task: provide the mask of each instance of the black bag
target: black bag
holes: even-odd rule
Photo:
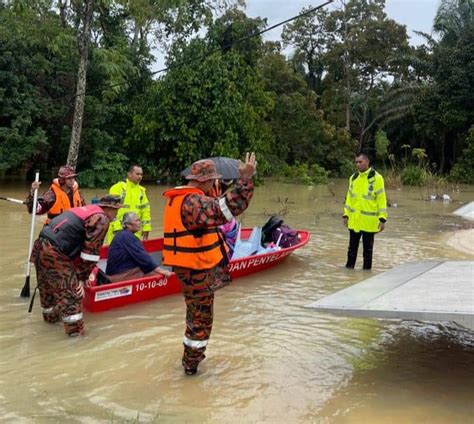
[[[262,228],[262,234],[261,243],[263,246],[273,241],[272,236],[273,231],[280,227],[283,223],[284,222],[282,218],[275,215],[274,215],[270,217],[270,219],[264,225]]]
[[[106,272],[102,271],[99,267],[97,274],[97,285],[100,285],[111,284],[112,282],[105,273]]]

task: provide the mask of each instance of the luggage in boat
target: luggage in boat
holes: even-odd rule
[[[300,241],[299,235],[297,231],[285,224],[282,224],[272,232],[272,240],[278,247],[285,248],[293,246],[299,243]]]
[[[277,247],[284,248],[290,247],[296,245],[300,240],[297,231],[288,226],[280,216],[273,215],[262,228],[262,245],[266,246],[269,243],[274,243]]]
[[[282,225],[284,221],[281,217],[274,215],[269,218],[269,220],[263,225],[262,230],[261,244],[265,246],[268,243],[274,242],[272,238],[272,235],[273,231]]]

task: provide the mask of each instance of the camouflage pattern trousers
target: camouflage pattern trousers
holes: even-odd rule
[[[57,250],[47,239],[38,239],[35,243],[33,250],[31,259],[35,266],[39,293],[44,322],[55,323],[61,319],[64,324],[65,332],[70,336],[82,335],[84,332],[84,327],[82,313],[82,307],[83,289],[77,277],[74,269],[74,265],[70,258]]]
[[[184,344],[184,351],[182,361],[183,367],[187,370],[197,369],[198,364],[205,358],[205,351],[211,334],[213,321],[213,314],[214,292],[213,285],[215,277],[215,270],[194,270],[183,268],[175,267],[174,270],[180,282],[186,305],[186,326],[183,344]]]

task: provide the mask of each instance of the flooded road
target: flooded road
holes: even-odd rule
[[[96,314],[85,313],[86,337],[74,339],[66,338],[60,325],[51,326],[42,322],[38,298],[32,314],[27,313],[28,302],[18,297],[24,282],[30,220],[23,206],[0,201],[0,272],[0,423],[119,423],[132,422],[149,423],[436,423],[471,422],[474,415],[474,335],[455,325],[340,318],[303,308],[308,303],[404,262],[434,259],[474,259],[467,254],[457,252],[446,244],[446,230],[455,228],[463,220],[450,214],[460,203],[427,202],[419,199],[426,193],[419,189],[388,190],[388,198],[399,206],[389,209],[389,220],[384,232],[376,236],[372,272],[361,271],[361,256],[352,272],[343,268],[349,236],[340,219],[346,181],[339,180],[329,188],[323,186],[311,187],[269,183],[257,189],[250,207],[242,219],[244,226],[263,225],[271,213],[286,212],[285,220],[291,227],[311,230],[313,238],[305,248],[296,252],[278,267],[236,281],[216,294],[214,326],[205,361],[201,364],[197,377],[185,377],[180,363],[185,309],[180,295]],[[163,187],[149,185],[147,193],[152,205],[153,236],[162,235]],[[26,184],[2,183],[0,195],[22,199],[28,190]],[[465,186],[463,191],[449,194],[457,201],[474,200],[474,187]],[[105,191],[83,190],[87,201]],[[42,219],[38,218],[36,233],[40,231]]]

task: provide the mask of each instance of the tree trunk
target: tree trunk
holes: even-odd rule
[[[88,57],[88,48],[90,37],[90,27],[93,11],[93,4],[94,0],[84,0],[80,13],[82,24],[79,30],[78,39],[79,57],[79,66],[77,78],[75,104],[71,137],[67,161],[67,164],[76,167],[78,159],[81,137],[85,97],[87,71]]]
[[[350,132],[351,110],[349,109],[351,108],[350,103],[350,85],[348,80],[347,79],[347,83],[346,92],[347,90],[346,98],[345,117],[346,123],[345,127],[347,132],[350,133]]]
[[[60,12],[61,26],[65,28],[67,25],[67,18],[66,14],[67,6],[67,0],[61,1],[63,0],[58,1],[58,5]]]
[[[134,31],[134,35],[132,43],[133,46],[137,46],[140,38],[140,29],[139,25],[135,22]]]
[[[444,174],[445,170],[445,154],[446,136],[446,132],[443,132],[443,138],[442,136],[440,155],[441,153],[440,160],[440,173],[441,175]]]
[[[349,51],[347,43],[348,43],[348,32],[347,11],[347,7],[344,1],[342,2],[344,9],[344,46],[345,50],[343,56],[344,70],[346,81],[346,98],[345,117],[346,123],[345,127],[347,132],[350,133],[351,110],[350,99],[350,94],[351,86],[350,88],[349,61]]]
[[[360,132],[358,148],[357,154],[363,151],[365,134],[368,130],[366,123],[367,121],[367,109],[364,105],[363,109],[362,120],[359,121],[360,125]]]

